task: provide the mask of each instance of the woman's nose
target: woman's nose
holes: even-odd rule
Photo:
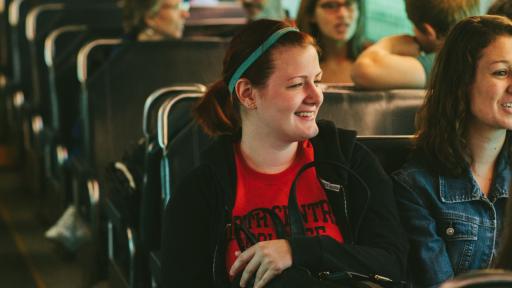
[[[323,93],[320,87],[318,87],[316,83],[312,82],[309,86],[308,97],[310,103],[315,104],[321,104],[323,101]]]

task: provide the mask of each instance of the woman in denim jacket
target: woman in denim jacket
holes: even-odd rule
[[[511,184],[512,116],[512,21],[502,16],[476,16],[467,18],[456,25],[450,33],[436,61],[424,104],[418,114],[418,130],[415,148],[411,158],[400,170],[394,173],[399,210],[411,244],[410,263],[411,281],[418,287],[436,287],[444,281],[462,272],[493,266],[496,252],[499,246],[503,215]]]

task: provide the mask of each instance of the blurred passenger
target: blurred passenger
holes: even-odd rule
[[[488,10],[487,14],[494,15],[499,15],[509,17],[507,18],[512,19],[512,1],[510,0],[495,0]]]
[[[188,3],[185,3],[181,0],[125,0],[124,10],[125,14],[125,21],[124,26],[130,40],[145,41],[153,41],[167,39],[174,39],[181,38],[184,30],[185,19],[189,17],[188,8]]]
[[[354,62],[359,52],[358,45],[361,25],[360,4],[359,0],[302,0],[297,17],[297,25],[301,31],[311,34],[315,37],[321,49],[321,56],[320,61],[323,72],[323,82],[330,83],[352,83],[351,76],[351,70]]]
[[[395,190],[402,222],[405,226],[411,245],[410,260],[413,283],[421,287],[436,287],[442,282],[466,271],[487,268],[493,265],[500,241],[504,211],[512,182],[512,140],[511,136],[512,122],[512,21],[505,17],[497,16],[474,16],[463,20],[451,30],[435,62],[424,105],[419,111],[417,121],[418,131],[415,149],[410,160],[393,175],[396,181]]]
[[[282,6],[281,0],[240,0],[250,22],[251,21],[262,19],[287,20],[288,16]]]
[[[352,72],[352,78],[355,84],[363,88],[372,89],[415,88],[424,88],[430,75],[436,53],[441,47],[446,35],[452,26],[465,17],[479,14],[479,0],[405,0],[406,10],[408,17],[414,25],[414,36],[406,35],[398,35],[385,37],[364,51],[355,62]]]
[[[165,287],[227,287],[231,278],[242,277],[232,285],[246,287],[250,279],[254,279],[255,288],[264,287],[272,279],[279,281],[279,275],[293,264],[307,269],[317,276],[319,272],[352,271],[367,274],[381,274],[389,278],[400,279],[405,268],[407,245],[399,220],[390,180],[373,155],[355,140],[355,132],[336,128],[332,122],[322,121],[316,123],[316,116],[323,101],[322,91],[317,85],[322,76],[315,39],[281,21],[259,20],[251,23],[232,39],[225,56],[222,79],[213,84],[196,109],[197,121],[209,134],[219,136],[203,155],[202,163],[181,182],[165,211],[162,246],[162,272]],[[327,160],[346,163],[360,179],[340,169],[329,167],[308,170],[299,180],[297,187],[297,200],[306,235],[283,239],[276,238],[278,233],[271,221],[285,222],[284,232],[290,227],[288,199],[292,183],[300,168],[314,160]],[[236,240],[240,226],[244,226],[247,238]],[[247,242],[248,234],[261,241],[251,246]]]

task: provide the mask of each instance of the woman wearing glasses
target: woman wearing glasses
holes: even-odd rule
[[[361,4],[359,0],[302,0],[297,17],[297,25],[301,31],[308,33],[314,36],[319,44],[322,54],[320,61],[323,72],[323,82],[330,83],[351,83],[351,69],[354,61],[360,51],[359,43],[360,45],[359,37],[361,29]]]

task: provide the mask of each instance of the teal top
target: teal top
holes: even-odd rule
[[[436,53],[421,53],[421,55],[417,57],[417,59],[421,64],[425,72],[426,77],[427,81],[430,79],[430,75],[433,67],[436,55]]]

